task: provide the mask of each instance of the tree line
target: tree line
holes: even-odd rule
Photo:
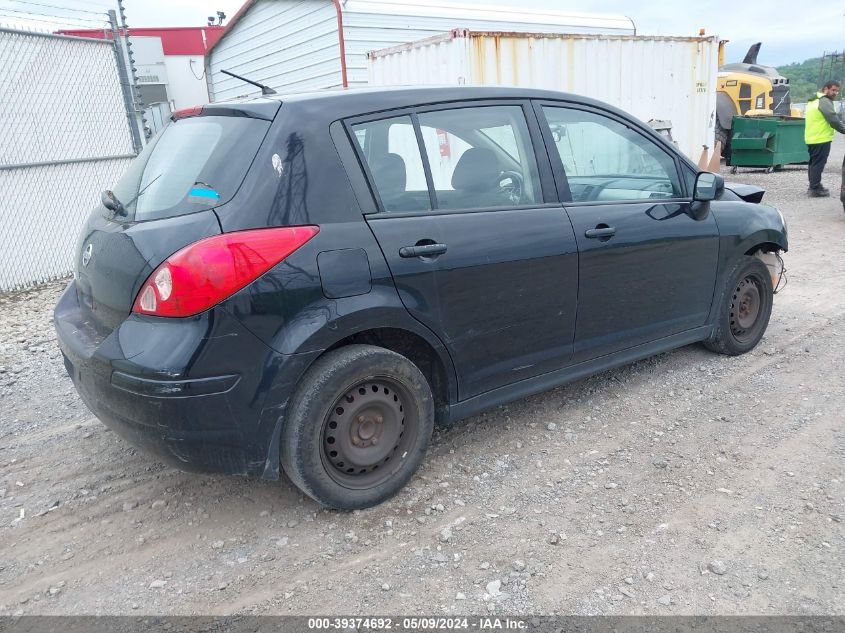
[[[830,57],[826,58],[823,69],[822,64],[822,57],[817,57],[777,67],[779,73],[790,80],[790,98],[793,103],[805,102],[811,97],[815,95],[820,85],[830,79],[845,80],[845,56],[841,55],[832,63]]]

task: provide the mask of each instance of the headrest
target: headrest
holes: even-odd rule
[[[492,150],[484,148],[470,148],[463,153],[458,162],[453,173],[451,182],[453,189],[458,190],[476,192],[490,191],[496,189],[501,171],[497,156]]]
[[[380,193],[389,193],[405,192],[407,179],[405,160],[399,155],[395,153],[388,153],[371,168],[375,183]]]

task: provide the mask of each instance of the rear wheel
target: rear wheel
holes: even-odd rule
[[[375,505],[395,494],[413,475],[425,454],[433,428],[434,410],[431,389],[419,369],[405,357],[383,348],[365,345],[351,345],[328,353],[317,361],[304,377],[291,402],[282,435],[281,460],[285,472],[300,489],[320,503],[337,509],[359,509]]]
[[[770,318],[773,302],[773,290],[771,277],[765,264],[756,257],[743,256],[734,266],[728,276],[716,309],[718,310],[713,335],[704,344],[714,352],[730,355],[738,355],[748,352],[758,344],[766,329]]]

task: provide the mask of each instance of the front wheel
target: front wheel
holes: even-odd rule
[[[736,263],[728,274],[716,307],[717,312],[713,334],[705,343],[709,350],[728,355],[741,355],[753,349],[760,341],[768,325],[773,304],[773,290],[771,277],[765,264],[756,257],[743,256]]]
[[[417,469],[425,453],[433,430],[434,406],[430,386],[418,368],[405,357],[386,349],[367,345],[350,345],[330,352],[316,361],[303,378],[290,403],[282,433],[281,464],[288,477],[304,492],[323,505],[344,510],[360,509],[376,505],[393,495],[405,485]]]

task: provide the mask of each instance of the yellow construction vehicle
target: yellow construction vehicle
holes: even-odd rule
[[[719,70],[717,82],[716,141],[722,143],[722,154],[729,162],[732,124],[734,115],[765,115],[802,116],[800,111],[791,109],[789,79],[783,76],[773,67],[759,65],[756,60],[762,43],[756,43],[750,47],[742,63],[724,64],[724,43],[720,48]]]

